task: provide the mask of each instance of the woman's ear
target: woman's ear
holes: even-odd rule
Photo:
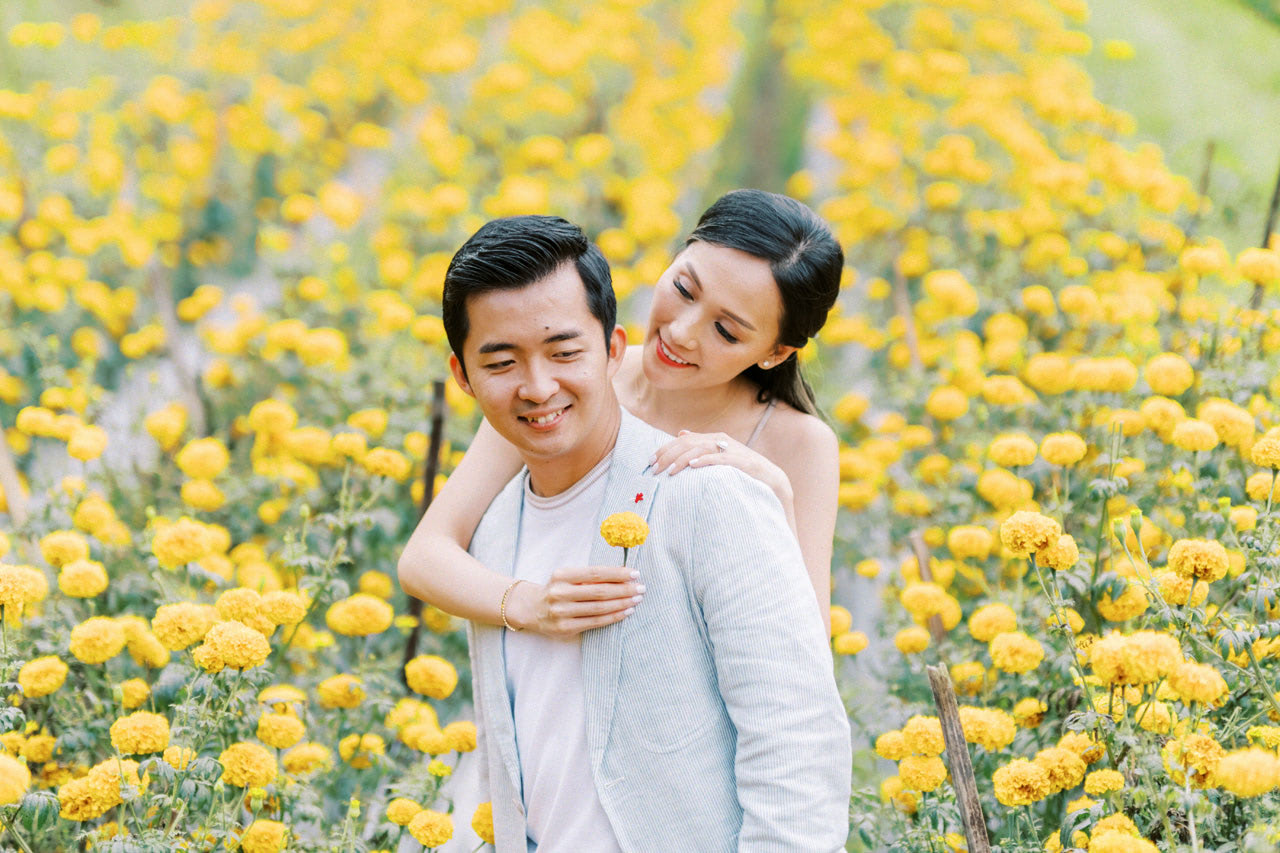
[[[784,362],[792,353],[796,352],[797,347],[778,344],[763,360],[758,363],[758,366],[766,370],[773,368]]]

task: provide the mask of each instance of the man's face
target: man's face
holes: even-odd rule
[[[539,476],[540,463],[555,461],[554,471],[569,478],[566,487],[588,471],[612,446],[619,407],[610,381],[620,365],[625,347],[625,335],[619,326],[612,330],[607,348],[599,321],[590,311],[584,286],[574,264],[567,262],[546,278],[520,289],[488,291],[467,300],[469,331],[463,350],[466,375],[455,354],[449,364],[460,387],[476,399],[489,423],[517,448],[533,474],[538,493],[554,494],[556,477]]]

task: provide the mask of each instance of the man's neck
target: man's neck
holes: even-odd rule
[[[615,403],[602,417],[597,427],[572,452],[551,458],[524,460],[530,472],[530,486],[534,494],[543,497],[551,497],[569,489],[614,450],[620,429],[622,416],[622,408]]]

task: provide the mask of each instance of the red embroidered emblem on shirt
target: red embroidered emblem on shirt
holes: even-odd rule
[[[637,493],[633,502],[637,503],[641,502],[644,498],[643,493]]]

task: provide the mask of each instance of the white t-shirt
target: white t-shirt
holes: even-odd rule
[[[580,639],[558,640],[531,633],[503,631],[507,685],[511,697],[528,835],[540,853],[580,853],[584,851],[621,852],[593,782],[587,742]],[[538,497],[526,485],[514,577],[545,584],[555,568],[587,565],[594,538],[599,535],[595,517],[604,498],[610,455],[569,489],[552,497]]]

